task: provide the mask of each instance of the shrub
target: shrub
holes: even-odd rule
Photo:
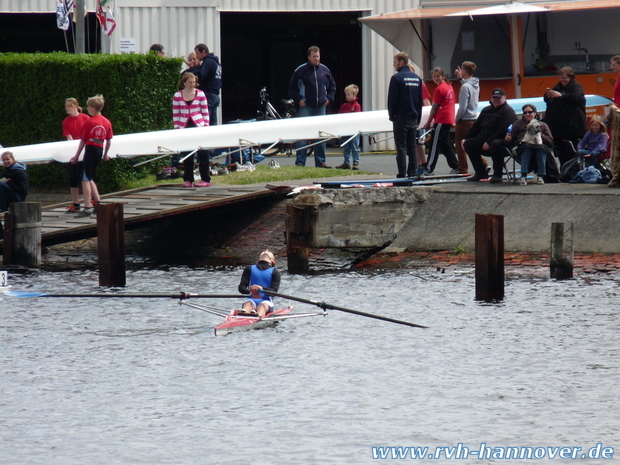
[[[17,146],[62,140],[62,121],[66,116],[63,103],[67,97],[76,97],[85,110],[87,98],[101,93],[107,102],[102,112],[112,123],[115,135],[168,129],[172,129],[171,102],[173,93],[178,89],[179,73],[182,63],[182,59],[160,57],[153,54],[91,55],[56,52],[47,54],[39,53],[32,54],[0,53],[0,100],[3,104],[4,117],[0,129],[0,143],[5,146]],[[131,163],[126,160],[116,160],[109,163],[102,163],[98,171],[98,186],[103,193],[122,188],[125,180],[134,179],[159,170],[164,162],[154,162],[138,169],[131,168]],[[33,186],[67,185],[64,166],[51,164],[29,167],[30,180]]]

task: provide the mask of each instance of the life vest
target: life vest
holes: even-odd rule
[[[273,267],[268,268],[264,270],[260,270],[256,265],[251,265],[250,283],[250,287],[253,285],[259,285],[265,288],[270,288],[272,281],[272,277],[274,269]],[[271,296],[268,295],[261,292],[258,292],[263,300],[272,300]]]

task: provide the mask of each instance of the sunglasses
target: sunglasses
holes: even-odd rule
[[[536,112],[532,111],[524,111],[523,114],[525,115],[529,114],[533,114]]]

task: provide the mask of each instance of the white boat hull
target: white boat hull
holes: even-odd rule
[[[178,152],[191,151],[201,148],[207,149],[230,148],[255,145],[262,146],[279,142],[291,142],[315,139],[387,132],[392,132],[392,124],[389,120],[387,110],[342,114],[231,124],[200,128],[180,129],[121,135],[113,137],[109,155],[113,157],[134,157],[144,155],[154,155],[168,151]],[[28,163],[50,163],[54,161],[67,164],[77,151],[78,141],[62,141],[5,148],[11,151],[19,162]],[[586,106],[588,114],[603,114],[603,109],[611,100],[601,96],[586,95]],[[542,110],[545,106],[544,100],[540,97],[507,100],[517,114],[521,114],[521,107],[526,103],[532,103]],[[425,106],[420,125],[424,125],[430,112],[430,106]],[[488,105],[489,101],[480,101],[478,112]]]

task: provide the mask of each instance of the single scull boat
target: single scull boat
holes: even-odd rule
[[[310,313],[300,313],[292,314],[293,307],[291,306],[276,310],[272,313],[262,318],[257,315],[249,314],[243,312],[239,310],[233,310],[228,313],[224,311],[209,306],[181,300],[180,303],[224,318],[224,321],[214,327],[214,334],[217,336],[224,336],[230,333],[235,332],[276,326],[281,321],[287,319],[327,315],[326,311]]]

